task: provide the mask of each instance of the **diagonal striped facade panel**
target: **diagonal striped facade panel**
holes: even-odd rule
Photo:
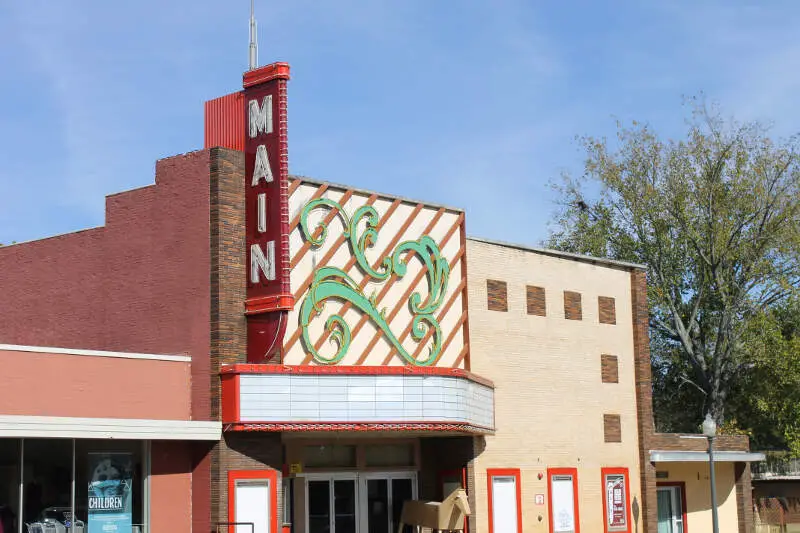
[[[290,225],[291,285],[296,307],[289,315],[284,345],[283,363],[288,365],[323,364],[382,366],[406,365],[469,368],[467,322],[464,216],[460,210],[295,177],[290,185]]]

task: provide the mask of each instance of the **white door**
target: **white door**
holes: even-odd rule
[[[517,519],[518,515],[517,508],[518,504],[517,499],[516,477],[512,476],[492,476],[492,511],[493,531],[496,533],[518,533],[518,528]]]
[[[235,488],[235,517],[234,521],[238,524],[235,529],[235,533],[272,533],[269,529],[269,517],[271,511],[269,507],[269,480],[246,480],[236,481]]]
[[[573,475],[553,475],[551,479],[551,487],[550,504],[552,507],[552,516],[553,520],[552,529],[555,533],[572,533],[576,532],[574,482]]]

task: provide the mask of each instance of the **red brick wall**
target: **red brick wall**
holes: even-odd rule
[[[218,380],[211,367],[211,276],[212,244],[222,246],[211,226],[211,195],[215,193],[220,159],[234,157],[228,150],[209,149],[157,161],[154,185],[109,196],[106,202],[106,226],[28,243],[0,248],[0,339],[0,343],[168,354],[191,355],[191,415],[194,420],[218,420],[217,409],[212,411],[211,390]],[[191,474],[188,508],[194,531],[210,531],[211,458],[209,444],[197,443],[178,454]],[[153,466],[157,468],[159,459],[154,445]],[[226,222],[217,220],[218,227]]]
[[[201,151],[157,161],[155,185],[107,197],[106,226],[27,243],[0,248],[0,342],[11,344],[191,355],[193,359],[193,419],[208,419],[209,288],[209,151]]]

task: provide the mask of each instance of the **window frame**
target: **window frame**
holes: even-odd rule
[[[578,472],[576,467],[564,467],[562,468],[547,468],[548,509],[549,532],[554,533],[552,490],[552,482],[553,476],[563,476],[567,475],[572,476],[573,494],[573,502],[575,529],[575,533],[580,533],[580,516],[579,505],[578,482]]]
[[[521,473],[519,468],[492,468],[486,470],[487,475],[488,497],[488,511],[489,533],[494,533],[493,514],[493,477],[515,477],[516,493],[517,523],[517,533],[522,533],[522,509],[521,486]]]
[[[630,533],[631,529],[631,505],[629,479],[630,481],[629,469],[624,467],[603,467],[601,470],[601,483],[603,498],[602,497],[603,509],[604,533]],[[608,518],[608,505],[606,487],[606,476],[611,475],[617,476],[622,474],[624,482],[624,492],[625,514],[626,520],[625,529],[609,529]]]

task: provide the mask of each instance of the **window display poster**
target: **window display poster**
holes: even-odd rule
[[[625,495],[625,476],[621,474],[609,474],[605,476],[605,485],[607,513],[606,512],[608,531],[623,531],[627,530],[627,517]]]
[[[132,507],[133,459],[131,453],[89,453],[88,512],[88,533],[132,533]]]

